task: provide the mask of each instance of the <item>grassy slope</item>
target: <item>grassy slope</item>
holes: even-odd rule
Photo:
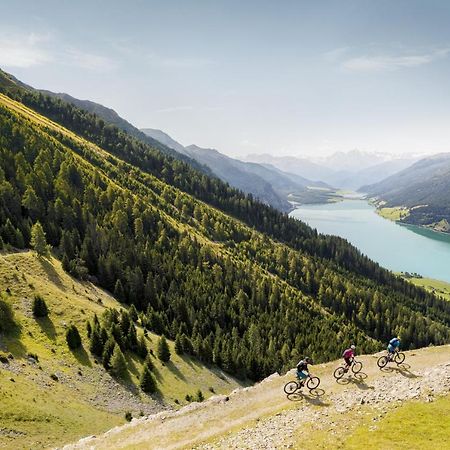
[[[439,448],[443,448],[449,443],[450,429],[450,396],[445,396],[431,403],[410,402],[394,411],[388,413],[375,426],[366,423],[358,427],[344,443],[342,449],[361,449],[361,442],[365,442],[365,450],[371,450],[392,448],[408,450],[416,448],[433,450]]]
[[[423,278],[407,277],[406,280],[418,286],[420,286],[432,292],[438,296],[440,296],[450,301],[450,283],[443,281],[437,280],[430,278]]]
[[[295,441],[299,449],[304,447],[306,442],[308,448],[341,448],[345,439],[348,435],[347,428],[352,432],[363,433],[367,426],[380,419],[380,410],[370,405],[362,405],[343,414],[337,410],[336,398],[351,393],[358,399],[366,392],[373,392],[380,381],[405,378],[421,380],[420,370],[426,370],[431,367],[450,363],[450,346],[424,348],[407,352],[408,369],[380,371],[376,365],[377,355],[358,356],[364,365],[363,372],[368,376],[360,382],[337,384],[331,375],[339,362],[333,362],[312,366],[312,373],[320,377],[322,393],[320,397],[306,395],[298,401],[289,401],[283,392],[283,385],[293,377],[292,373],[266,381],[249,390],[240,392],[224,403],[213,403],[197,409],[185,411],[175,416],[140,422],[131,427],[126,427],[79,446],[69,448],[88,448],[93,444],[97,450],[115,448],[140,449],[163,448],[191,448],[202,443],[217,443],[217,439],[225,439],[220,448],[230,448],[229,438],[247,430],[249,435],[259,435],[258,426],[266,420],[280,420],[268,427],[276,436],[274,441],[281,445],[285,436],[284,422],[289,419],[284,414],[295,414],[298,421],[286,428],[294,432],[291,442]],[[382,407],[396,415],[395,406],[386,402]],[[236,440],[233,445],[240,442],[241,448],[259,448],[245,446],[242,441]],[[414,413],[413,405],[409,411],[411,419]],[[374,448],[396,448],[383,446]],[[405,407],[413,403],[406,402]],[[432,418],[432,412],[427,417]]]
[[[407,217],[409,213],[407,209],[403,207],[384,207],[380,208],[377,208],[376,211],[380,216],[389,220],[396,221],[398,221],[403,218]]]
[[[171,341],[172,359],[165,367],[155,358],[155,374],[158,382],[159,394],[152,398],[141,393],[133,386],[137,381],[143,363],[138,358],[127,356],[130,370],[129,383],[117,384],[88,353],[88,344],[85,328],[86,319],[101,313],[107,307],[119,308],[120,304],[106,292],[89,283],[80,283],[64,273],[58,260],[41,260],[31,252],[0,254],[0,285],[3,293],[8,287],[12,293],[5,298],[13,306],[20,328],[12,336],[0,336],[0,350],[13,353],[14,358],[9,365],[0,364],[0,447],[19,448],[27,447],[38,448],[46,445],[67,442],[86,435],[98,433],[124,422],[124,411],[131,409],[136,416],[140,410],[148,413],[158,411],[164,406],[173,406],[176,398],[183,405],[186,393],[193,394],[200,388],[206,397],[211,395],[210,386],[218,393],[226,393],[237,387],[238,383],[218,370],[205,367],[195,360],[175,355]],[[65,328],[71,322],[75,323],[82,334],[84,348],[74,353],[69,350],[65,342]],[[36,320],[31,313],[31,304],[34,294],[41,294],[45,299],[50,310],[49,318]],[[157,336],[149,334],[148,347],[156,351]],[[28,361],[27,353],[36,353],[39,358],[38,364]],[[49,377],[55,373],[60,380],[56,382]]]
[[[358,410],[349,411],[344,414],[335,414],[329,417],[333,426],[329,428],[322,427],[317,423],[309,423],[297,433],[297,443],[294,448],[299,449],[303,448],[303,442],[307,440],[309,448],[322,449],[335,448],[345,450],[358,450],[362,448],[366,450],[404,450],[417,449],[430,450],[446,448],[450,431],[450,395],[445,395],[432,402],[426,403],[413,400],[385,412],[369,407],[364,407]]]

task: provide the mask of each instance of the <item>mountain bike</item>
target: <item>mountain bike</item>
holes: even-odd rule
[[[404,362],[405,358],[405,354],[401,352],[396,351],[395,353],[389,353],[386,355],[382,356],[377,360],[377,364],[380,369],[384,368],[389,362],[394,362],[398,365],[402,364]]]
[[[363,365],[362,362],[352,359],[350,366],[340,366],[335,370],[333,375],[336,379],[337,380],[341,379],[344,375],[346,373],[351,369],[351,370],[355,375],[359,373],[362,369]]]
[[[308,374],[308,376],[306,380],[297,379],[297,381],[291,381],[287,383],[284,387],[284,392],[288,395],[294,394],[295,392],[299,390],[306,385],[306,386],[311,392],[318,387],[320,383],[320,379],[316,376],[312,376]]]

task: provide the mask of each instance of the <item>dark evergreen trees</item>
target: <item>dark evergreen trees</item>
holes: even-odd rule
[[[49,313],[48,308],[44,299],[41,295],[35,295],[33,301],[32,309],[34,317],[38,318],[47,317]]]
[[[81,347],[82,341],[81,342],[81,337],[77,328],[74,324],[71,324],[68,328],[66,332],[66,340],[68,347],[72,350],[74,350],[80,347]]]
[[[0,238],[6,248],[30,246],[32,224],[39,221],[48,241],[72,275],[91,279],[112,292],[138,311],[139,324],[148,330],[176,341],[177,350],[215,364],[238,376],[260,378],[293,363],[297,354],[311,354],[318,362],[339,356],[343,345],[349,339],[365,352],[373,351],[392,335],[401,332],[406,348],[447,342],[450,338],[450,304],[407,283],[379,267],[342,239],[320,235],[305,225],[263,205],[224,184],[133,140],[90,115],[61,102],[54,102],[43,95],[19,92],[18,96],[29,105],[76,131],[101,148],[74,139],[60,127],[47,126],[0,105]],[[110,335],[122,351],[140,352],[140,342],[135,331],[136,316],[131,306],[128,314],[108,312],[103,318],[92,320],[89,347],[94,356],[102,358],[106,341]]]
[[[158,342],[157,353],[158,358],[163,362],[168,362],[170,359],[171,353],[166,339],[163,335],[159,340]]]
[[[124,378],[127,373],[127,366],[125,358],[119,346],[115,344],[113,353],[110,362],[110,370],[113,375],[119,378]]]
[[[153,367],[151,367],[146,363],[143,368],[140,378],[140,386],[143,392],[150,393],[150,394],[156,392],[156,381],[151,371]]]

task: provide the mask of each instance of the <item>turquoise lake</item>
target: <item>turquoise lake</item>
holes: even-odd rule
[[[450,282],[450,235],[435,232],[414,226],[400,225],[379,216],[375,211],[374,207],[364,200],[346,200],[337,203],[314,205],[303,205],[292,211],[290,215],[305,222],[322,233],[338,235],[346,239],[358,248],[362,252],[381,265],[393,271],[405,271],[418,273],[425,277],[429,277]]]

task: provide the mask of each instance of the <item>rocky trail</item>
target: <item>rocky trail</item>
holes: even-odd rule
[[[340,362],[333,362],[312,367],[311,372],[321,378],[321,385],[312,393],[306,389],[287,398],[283,391],[284,384],[294,377],[292,371],[284,376],[275,374],[253,387],[235,390],[228,396],[216,396],[203,403],[193,403],[175,412],[165,412],[135,420],[129,424],[115,428],[100,436],[91,436],[63,448],[67,449],[109,449],[113,448],[154,449],[175,449],[184,448],[207,449],[229,448],[242,449],[269,449],[294,448],[303,435],[315,430],[324,430],[332,434],[339,434],[349,426],[346,422],[348,418],[370,413],[374,424],[390,410],[412,400],[431,402],[437,396],[450,393],[450,345],[407,352],[405,362],[399,366],[391,362],[383,371],[377,367],[376,361],[380,354],[362,356],[358,358],[363,364],[362,372],[357,376],[346,374],[338,383],[333,377],[333,372]]]

